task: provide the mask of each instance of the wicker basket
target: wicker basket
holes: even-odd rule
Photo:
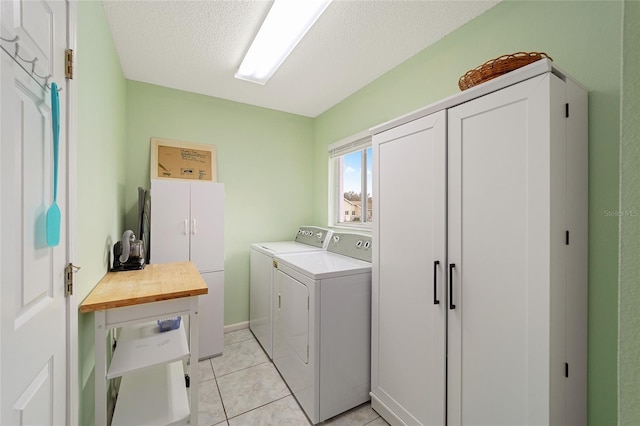
[[[539,52],[518,52],[512,54],[504,55],[488,61],[481,65],[465,73],[459,80],[459,88],[463,91],[481,83],[485,82],[519,68],[544,58],[553,59],[545,53]]]

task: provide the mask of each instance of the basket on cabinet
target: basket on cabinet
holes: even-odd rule
[[[544,58],[552,60],[546,53],[540,52],[518,52],[510,54],[504,55],[497,58],[492,59],[477,67],[468,71],[459,79],[458,86],[463,91],[479,84],[500,76],[514,70]]]

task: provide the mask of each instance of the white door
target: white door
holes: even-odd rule
[[[15,1],[1,1],[0,100],[1,132],[0,169],[0,254],[1,321],[0,342],[0,425],[67,425],[67,331],[64,274],[68,251],[67,206],[67,94],[64,71],[64,53],[67,46],[67,21],[68,3],[61,1]],[[59,246],[47,247],[45,219],[53,198],[53,165],[50,90],[44,85],[53,81],[60,87],[61,122],[57,203],[60,207],[62,219]]]
[[[154,179],[151,183],[151,190],[150,259],[150,263],[161,263],[189,261],[190,227],[190,186],[188,182],[169,180]]]
[[[219,271],[224,270],[224,185],[219,183],[203,182],[192,182],[191,186],[190,249],[190,258],[200,272]]]
[[[443,425],[445,404],[445,336],[446,294],[444,286],[446,265],[445,250],[446,213],[445,180],[446,112],[442,111],[374,136],[373,141],[376,173],[374,190],[378,200],[376,217],[374,262],[372,360],[372,392],[407,424]]]
[[[561,140],[551,140],[553,122],[564,119],[564,100],[555,98],[549,81],[559,82],[556,76],[546,74],[450,109],[448,115],[448,153],[449,265],[451,269],[452,305],[448,311],[448,421],[449,425],[536,425],[549,423],[549,403],[562,395],[550,395],[549,381],[564,377],[561,360],[550,367],[550,299],[559,306],[565,305],[561,293],[551,295],[550,276],[563,272],[550,269],[551,247],[563,246],[564,231],[553,228],[565,225],[551,222],[553,217],[564,218],[562,212],[552,212],[552,198],[561,199],[567,181],[560,173],[551,181],[553,173],[551,159],[564,149]],[[559,209],[563,202],[554,205]]]

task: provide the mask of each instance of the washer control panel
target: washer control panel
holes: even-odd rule
[[[298,229],[295,239],[296,242],[302,243],[320,248],[325,248],[332,231],[322,228],[310,226],[303,226]]]
[[[371,245],[372,243],[371,236],[362,234],[340,233],[336,233],[334,232],[326,250],[339,254],[370,262],[372,261],[372,254]]]

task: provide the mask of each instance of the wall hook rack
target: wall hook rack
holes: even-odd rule
[[[32,59],[25,59],[20,54],[20,46],[18,42],[21,38],[17,35],[11,39],[0,37],[1,42],[14,43],[14,52],[12,55],[4,46],[0,46],[20,67],[24,69],[37,84],[45,90],[52,90],[48,80],[53,76],[52,75],[42,76],[36,72],[35,68],[39,57],[35,57]],[[38,79],[45,80],[43,85]],[[31,64],[30,70],[27,69],[28,65],[26,64]],[[62,91],[62,88],[57,88],[58,92]]]

